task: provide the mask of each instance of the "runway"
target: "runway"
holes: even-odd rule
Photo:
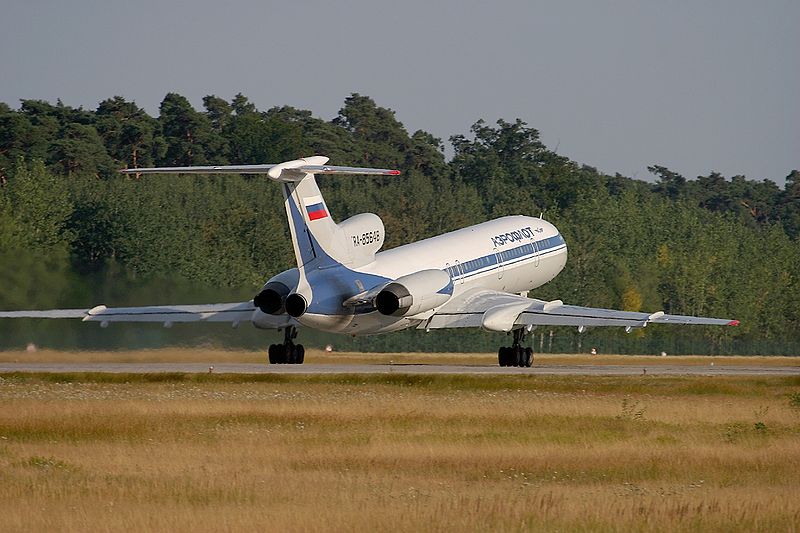
[[[206,364],[202,363],[0,363],[0,373],[24,372],[29,373],[168,373],[269,374],[311,375],[360,374],[403,374],[426,375],[433,374],[474,375],[561,375],[594,376],[677,375],[693,376],[800,376],[800,367],[783,366],[663,365],[535,365],[530,368],[519,368],[482,365],[400,364],[327,364],[275,365],[243,363]]]

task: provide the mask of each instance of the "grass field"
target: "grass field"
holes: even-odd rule
[[[562,531],[798,531],[800,523],[800,378],[483,376],[345,375],[341,376],[233,375],[5,375],[0,376],[0,531],[172,530],[369,531],[557,530]]]

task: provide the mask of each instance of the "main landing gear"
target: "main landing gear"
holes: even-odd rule
[[[529,347],[524,347],[521,345],[524,341],[527,333],[525,328],[520,328],[513,331],[513,343],[511,347],[500,347],[498,353],[498,361],[500,366],[531,367],[533,362],[533,350]]]
[[[287,326],[284,330],[284,340],[283,344],[273,344],[269,346],[268,357],[270,364],[303,364],[305,351],[303,344],[294,344],[293,340],[297,337],[297,330],[295,326]]]

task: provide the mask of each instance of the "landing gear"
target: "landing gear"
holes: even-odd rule
[[[514,339],[511,347],[501,347],[498,352],[498,361],[500,366],[531,367],[533,362],[533,350],[529,347],[524,347],[521,345],[524,341],[527,333],[524,328],[513,330],[513,335]]]
[[[293,340],[297,337],[297,329],[293,326],[287,326],[284,330],[284,340],[283,344],[273,344],[269,346],[268,357],[270,364],[303,364],[305,351],[303,344],[294,344]]]

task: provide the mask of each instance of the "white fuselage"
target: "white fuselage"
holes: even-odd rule
[[[476,287],[513,293],[518,293],[534,289],[550,281],[564,268],[567,258],[567,247],[555,226],[543,219],[524,216],[508,216],[381,252],[376,254],[374,261],[349,271],[350,275],[362,274],[392,280],[427,269],[440,269],[449,273],[453,282],[453,296]],[[373,310],[361,313],[341,311],[335,314],[307,313],[297,319],[301,324],[318,329],[356,335],[388,332],[417,326],[433,314],[434,309],[412,316],[387,316]],[[368,287],[348,287],[340,294],[342,302]],[[332,269],[331,276],[342,276]]]
[[[375,254],[375,262],[357,270],[381,275],[392,279],[424,269],[442,269],[450,272],[454,283],[454,294],[476,286],[495,290],[515,293],[535,288],[553,279],[564,267],[566,260],[566,245],[550,246],[545,250],[520,250],[519,255],[507,253],[526,245],[544,242],[559,235],[555,226],[542,219],[523,216],[508,216],[465,228]]]

